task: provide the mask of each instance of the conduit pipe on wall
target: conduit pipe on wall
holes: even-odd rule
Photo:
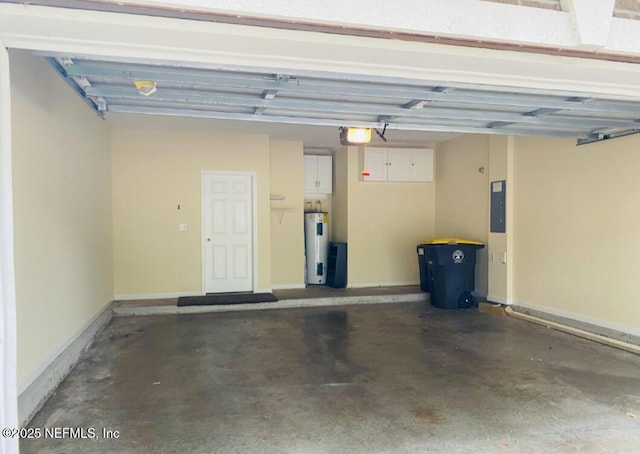
[[[550,321],[537,317],[517,312],[510,307],[506,307],[505,311],[509,316],[528,321],[554,329],[563,332],[606,345],[640,355],[640,346],[621,341],[572,327],[562,324]]]

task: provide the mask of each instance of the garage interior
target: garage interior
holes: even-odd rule
[[[266,10],[232,1],[206,6],[176,2],[73,2],[0,3],[2,148],[3,314],[2,423],[7,427],[94,427],[118,431],[119,438],[20,440],[20,452],[531,452],[629,452],[640,443],[640,359],[640,312],[635,284],[640,255],[637,170],[640,123],[640,12],[638,2],[540,1],[535,5],[473,0],[417,6],[399,2],[397,15],[358,15],[356,5],[321,12],[276,1]],[[206,294],[202,178],[205,173],[252,175],[253,192],[252,291],[286,295],[270,307],[203,313],[162,312],[177,296]],[[415,245],[440,236],[471,238],[487,244],[478,254],[475,297],[549,321],[540,325],[499,313],[435,309],[420,289]],[[347,290],[323,289],[305,305],[286,293],[305,292],[303,212],[307,203],[320,203],[329,216],[330,239],[348,244]],[[367,181],[363,159],[368,149],[433,149],[432,179],[412,182]],[[331,193],[309,194],[305,186],[304,156],[332,157]],[[506,183],[506,232],[491,232],[489,219],[492,182]],[[626,351],[548,328],[553,321],[629,345]],[[373,128],[371,144],[340,145],[338,127]],[[0,452],[16,452],[18,440],[6,438]]]

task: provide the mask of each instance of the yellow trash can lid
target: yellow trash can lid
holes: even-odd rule
[[[484,243],[472,240],[467,239],[455,238],[438,238],[436,239],[428,240],[423,242],[422,244],[462,244],[473,245],[484,246]]]

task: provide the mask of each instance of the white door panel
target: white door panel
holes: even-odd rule
[[[212,245],[212,263],[209,269],[212,270],[214,280],[226,280],[227,276],[227,250],[226,246],[220,246]]]
[[[226,212],[226,207],[227,203],[225,200],[213,199],[211,202],[213,208],[208,214],[212,227],[212,233],[218,235],[226,233],[226,225],[225,220],[223,216],[214,217],[212,213],[222,213]]]
[[[317,175],[317,160],[316,156],[308,155],[303,155],[304,163],[304,190],[305,194],[317,193],[318,182]]]
[[[388,161],[387,163],[388,153],[388,148],[382,148],[368,147],[364,149],[364,168],[369,174],[363,178],[366,181],[387,181]]]
[[[204,292],[209,293],[248,291],[253,290],[253,260],[252,179],[251,175],[204,174],[203,179],[203,265]]]
[[[413,150],[412,155],[412,181],[433,181],[433,150],[429,149],[422,150]]]
[[[234,235],[246,234],[248,230],[248,222],[247,218],[248,204],[246,201],[238,200],[233,201],[233,218],[234,222],[232,231]]]
[[[317,156],[318,193],[332,194],[332,156]]]
[[[248,259],[248,251],[246,247],[241,245],[234,245],[234,279],[247,279]]]
[[[411,175],[411,149],[395,148],[389,148],[388,153],[388,181],[410,181]]]

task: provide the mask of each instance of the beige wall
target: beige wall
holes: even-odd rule
[[[181,294],[202,292],[201,255],[201,171],[248,171],[257,173],[257,189],[258,291],[271,289],[271,267],[270,152],[269,137],[262,135],[238,135],[181,129],[182,122],[176,122],[174,129],[172,119],[162,119],[162,127],[141,129],[114,128],[112,132],[114,259],[114,287],[116,296]],[[178,231],[178,224],[187,224],[187,231]]]
[[[360,150],[356,147],[349,147],[347,168],[348,194],[348,286],[415,284],[419,282],[419,274],[416,250],[416,246],[425,239],[432,238],[435,230],[435,182],[411,183],[387,182],[369,182],[361,181]]]
[[[514,138],[510,136],[501,136],[491,135],[489,139],[489,182],[505,181],[506,214],[505,233],[488,232],[488,300],[511,305],[514,301],[514,254],[513,241],[515,234],[513,222],[514,218],[514,208],[516,201],[514,195],[514,186],[518,184],[514,174],[513,166],[514,158]]]
[[[623,138],[577,147],[574,140],[515,138],[515,234],[514,238],[515,264],[515,298],[517,303],[531,305],[565,315],[577,315],[583,319],[598,320],[619,326],[633,327],[640,334],[640,300],[638,289],[638,271],[640,267],[640,213],[638,198],[640,187],[638,172],[640,168],[640,135]]]
[[[332,162],[333,168],[333,178],[332,209],[333,215],[331,219],[332,231],[332,240],[338,242],[344,242],[348,243],[348,224],[349,220],[348,201],[348,150],[345,148],[337,150],[334,154]]]
[[[270,143],[270,174],[271,194],[284,197],[284,200],[271,200],[271,265],[272,287],[291,288],[304,286],[304,252],[303,203],[304,179],[303,149],[302,142],[272,141]]]
[[[436,212],[435,237],[457,237],[481,241],[488,245],[489,201],[489,135],[465,135],[442,143],[436,147]],[[487,268],[487,247],[478,251],[476,263],[476,293],[486,296],[488,287]]]
[[[18,381],[20,389],[24,389],[99,312],[113,296],[112,276],[111,177],[108,130],[105,122],[97,117],[43,60],[22,52],[12,51],[10,55],[12,88],[14,224],[17,307]]]

